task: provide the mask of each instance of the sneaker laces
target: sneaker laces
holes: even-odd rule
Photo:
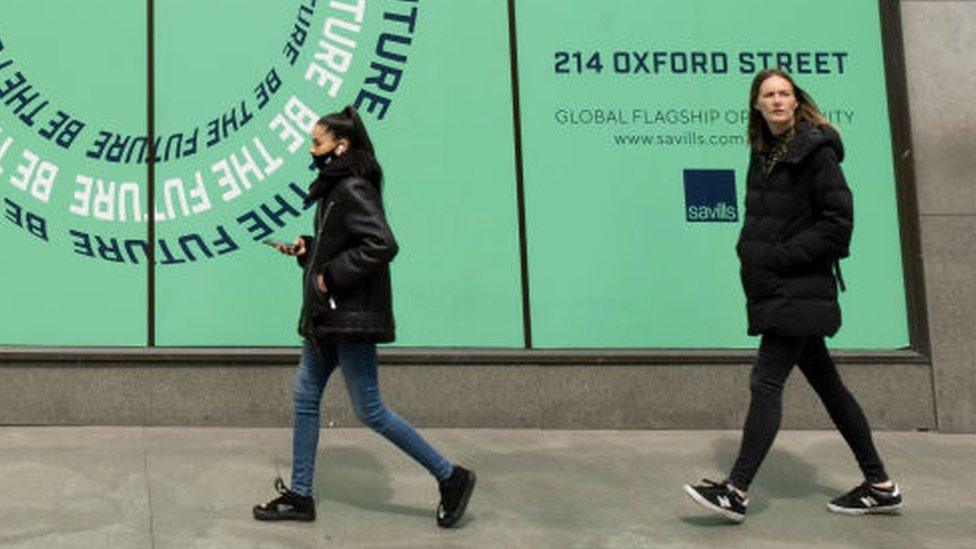
[[[261,505],[262,508],[268,509],[281,503],[292,504],[293,495],[291,491],[287,486],[280,475],[279,473],[273,481],[273,487],[279,496],[266,503]]]
[[[290,491],[283,480],[279,473],[273,481],[273,487],[279,495],[285,495]]]
[[[715,488],[724,488],[731,489],[731,487],[727,481],[715,481],[707,478],[703,478],[702,481],[705,484]]]
[[[736,499],[744,506],[749,505],[749,499],[740,495],[740,494],[727,479],[720,481],[715,481],[707,478],[703,478],[702,481],[704,484],[713,488],[723,490]]]
[[[842,497],[847,498],[854,498],[862,496],[870,493],[870,485],[865,482],[854,487],[844,494]]]
[[[868,481],[866,481],[851,491],[850,493],[858,492],[864,495],[871,495],[876,494],[888,497],[891,497],[894,492],[895,484],[887,488],[878,487]]]
[[[721,489],[726,491],[738,499],[744,504],[748,504],[748,499],[740,495],[740,494],[731,484],[727,478],[721,481],[715,481],[703,477],[702,482],[707,485],[717,489]]]

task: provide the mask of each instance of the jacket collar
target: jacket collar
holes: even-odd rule
[[[798,164],[821,147],[830,147],[834,150],[840,163],[844,157],[844,148],[839,135],[833,127],[825,125],[815,126],[805,121],[799,123],[792,141],[786,154],[780,161],[785,164]]]
[[[334,157],[330,162],[320,169],[316,178],[311,184],[305,200],[306,206],[311,204],[320,199],[328,196],[339,182],[347,178],[356,176],[357,169],[369,160],[362,151],[352,150],[340,157]]]

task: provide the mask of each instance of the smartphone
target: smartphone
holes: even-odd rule
[[[279,241],[272,239],[266,239],[261,241],[262,243],[277,249],[280,246],[290,251],[294,251],[295,247],[294,245],[285,242]]]

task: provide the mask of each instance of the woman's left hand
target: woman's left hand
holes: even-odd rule
[[[316,283],[317,287],[321,293],[325,293],[328,291],[326,286],[324,277],[322,274],[318,274],[316,278]]]

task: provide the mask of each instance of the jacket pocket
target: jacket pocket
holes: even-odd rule
[[[797,235],[806,230],[814,224],[814,219],[809,211],[801,210],[794,215],[782,228],[779,232],[777,242],[787,242]]]
[[[315,274],[310,281],[312,288],[312,292],[316,301],[319,304],[320,308],[336,311],[339,307],[337,297],[334,292],[328,291],[322,292],[319,288],[317,280],[319,275]]]

